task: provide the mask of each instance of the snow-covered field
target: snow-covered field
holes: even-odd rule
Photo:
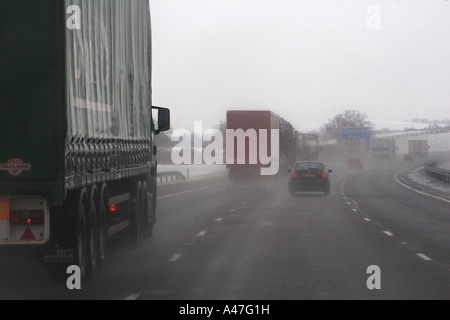
[[[408,154],[408,140],[428,140],[429,150],[430,153],[441,152],[450,152],[450,133],[446,133],[444,134],[436,134],[426,135],[407,137],[397,138],[396,143],[398,147],[397,154]]]

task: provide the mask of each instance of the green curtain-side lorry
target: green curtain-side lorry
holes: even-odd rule
[[[0,246],[1,254],[23,252],[40,255],[46,263],[61,263],[79,266],[83,276],[89,275],[104,262],[108,238],[119,232],[129,232],[133,240],[139,242],[145,232],[151,232],[155,220],[157,171],[155,135],[170,128],[170,110],[152,106],[151,74],[152,68],[151,26],[149,0],[13,0],[0,2]]]

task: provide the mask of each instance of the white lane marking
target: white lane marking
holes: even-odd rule
[[[172,194],[167,195],[163,196],[161,196],[157,198],[158,200],[168,198],[187,194],[201,191],[212,188],[219,186],[220,185],[211,185],[213,186],[209,186],[196,189],[186,191]]]
[[[198,237],[202,237],[208,232],[206,231],[202,231],[200,232],[195,236]]]
[[[421,253],[417,253],[417,257],[418,256],[424,260],[427,261],[431,261],[432,259],[425,255]]]
[[[248,201],[244,202],[243,201],[242,205],[247,205],[248,203]]]
[[[438,196],[432,194],[427,192],[421,191],[420,191],[409,186],[399,180],[398,176],[399,174],[402,170],[398,170],[394,175],[394,180],[399,184],[408,189],[420,194],[436,199],[449,203],[450,203],[450,199],[448,199]]]
[[[125,298],[124,301],[130,301],[137,300],[140,295],[141,294],[131,294]]]
[[[178,260],[182,255],[177,253],[173,255],[168,261],[169,262],[174,262]]]
[[[371,220],[372,219],[366,218],[364,218],[365,221],[370,222]]]
[[[354,208],[353,207],[352,211],[357,212],[359,210]]]
[[[235,209],[230,209],[229,212],[235,212],[237,210]]]
[[[385,234],[392,237],[393,236],[394,236],[391,232],[387,231],[384,231]]]
[[[346,204],[351,205],[349,204],[353,204],[350,202],[346,202]]]
[[[219,218],[215,220],[215,222],[219,222],[223,220],[222,218]]]

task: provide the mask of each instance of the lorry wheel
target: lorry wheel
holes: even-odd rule
[[[142,239],[143,230],[143,226],[142,219],[143,213],[142,206],[143,208],[142,197],[142,186],[141,182],[137,182],[133,193],[133,197],[131,203],[131,232],[132,238],[134,243],[139,244]]]
[[[106,207],[105,203],[103,199],[100,199],[99,205],[98,216],[98,248],[97,263],[99,268],[102,268],[104,265],[106,254],[106,247],[108,234],[106,233],[108,232],[106,224]]]
[[[75,263],[80,269],[82,278],[86,278],[87,260],[87,231],[85,209],[81,199],[78,205],[76,223],[76,234],[75,257]]]
[[[149,221],[149,204],[147,183],[143,181],[142,186],[142,220],[141,218],[143,229],[145,232],[149,231],[150,224]]]
[[[97,216],[97,211],[95,203],[93,198],[91,197],[88,216],[89,218],[89,222],[87,228],[87,245],[88,253],[87,258],[88,256],[87,265],[87,276],[92,275],[95,271],[97,266],[98,248],[98,239]]]
[[[156,222],[156,215],[157,195],[157,186],[156,179],[153,184],[152,194],[150,198],[149,199],[149,226],[149,232],[151,238],[153,235],[153,229]]]

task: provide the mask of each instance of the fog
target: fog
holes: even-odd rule
[[[321,124],[348,109],[359,110],[367,115],[369,121],[397,120],[403,121],[415,118],[448,119],[450,96],[450,35],[450,2],[442,0],[378,0],[374,1],[348,0],[336,1],[276,0],[151,0],[153,40],[153,104],[171,107],[173,127],[191,129],[195,121],[203,121],[204,127],[209,127],[225,120],[225,111],[231,109],[269,109],[288,120],[300,131],[318,129]]]

